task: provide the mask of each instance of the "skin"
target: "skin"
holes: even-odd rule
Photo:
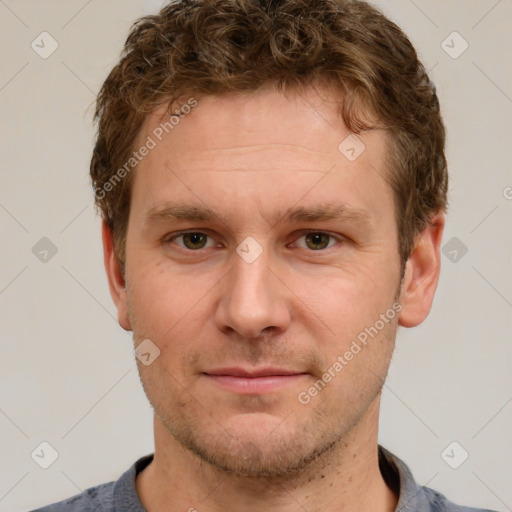
[[[328,511],[392,511],[398,499],[384,481],[378,467],[377,442],[380,393],[392,355],[398,326],[415,327],[427,317],[438,281],[444,215],[440,211],[417,239],[402,280],[392,190],[383,178],[387,140],[385,132],[376,129],[359,135],[366,148],[355,161],[349,161],[337,148],[350,133],[337,116],[334,101],[328,90],[281,93],[267,87],[249,95],[206,96],[140,163],[135,171],[127,236],[125,273],[119,268],[108,227],[103,225],[105,264],[121,327],[133,331],[135,346],[149,338],[161,353],[148,367],[138,362],[141,381],[154,410],[155,457],[135,481],[144,508],[151,512],[163,510]],[[221,386],[207,374],[214,369],[237,366],[252,370],[272,365],[302,374],[273,391],[243,394]],[[398,299],[403,309],[306,405],[297,396],[310,388],[351,344],[358,334],[375,323]],[[367,222],[355,217],[310,221],[284,218],[287,209],[323,207],[327,204],[344,205],[366,215]],[[195,220],[150,217],[171,202],[212,209],[221,219]],[[235,249],[248,237],[255,239],[263,252],[250,264]],[[149,115],[139,137],[142,142],[161,123],[164,108]],[[209,236],[178,237],[183,230]],[[304,230],[330,235],[308,237]]]

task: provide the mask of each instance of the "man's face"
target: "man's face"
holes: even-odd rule
[[[314,91],[288,97],[267,88],[251,95],[199,98],[198,106],[159,142],[153,133],[160,123],[168,120],[162,109],[148,117],[139,140],[144,143],[150,135],[157,143],[135,170],[126,248],[127,327],[132,327],[136,346],[147,338],[159,348],[161,355],[148,366],[138,363],[143,385],[157,416],[176,440],[204,459],[227,470],[249,475],[290,473],[332,447],[371,417],[375,424],[379,393],[391,358],[396,331],[396,318],[376,323],[381,328],[348,360],[344,356],[361,333],[373,326],[394,304],[401,278],[392,191],[383,178],[386,143],[385,133],[377,130],[360,135],[364,151],[350,139],[338,147],[350,133],[337,117],[334,103],[324,103]],[[317,393],[308,391],[331,367],[331,377]],[[189,218],[193,211],[204,213],[203,218]],[[340,369],[338,355],[345,361]],[[335,215],[317,215],[322,211]]]

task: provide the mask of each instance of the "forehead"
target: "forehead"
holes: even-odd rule
[[[306,86],[302,89],[291,86],[281,92],[268,83],[255,91],[226,93],[216,95],[195,93],[183,94],[170,104],[163,104],[147,116],[143,128],[143,133],[155,128],[169,119],[169,114],[183,110],[186,114],[180,118],[179,124],[186,118],[195,120],[186,122],[200,128],[205,124],[210,128],[221,125],[225,128],[231,124],[255,134],[262,128],[261,123],[273,118],[279,118],[279,126],[266,125],[266,129],[280,128],[271,134],[275,137],[281,137],[286,131],[296,139],[300,131],[304,136],[304,142],[308,140],[313,149],[318,148],[318,141],[314,138],[318,128],[324,127],[335,131],[346,128],[339,115],[343,102],[343,93],[337,88],[328,84]],[[354,115],[372,125],[377,125],[378,121],[368,109],[358,108],[359,101],[352,100],[356,104],[350,108]],[[297,116],[304,116],[303,122],[296,124]],[[217,131],[211,134],[217,139],[222,133]],[[191,102],[196,106],[189,109]]]
[[[148,214],[153,214],[156,207],[179,195],[189,203],[197,206],[221,209],[247,210],[250,204],[268,210],[278,216],[276,205],[287,211],[303,197],[305,207],[308,200],[332,204],[336,195],[346,205],[366,196],[373,197],[373,203],[389,202],[390,191],[383,177],[387,138],[382,130],[372,130],[356,136],[349,131],[339,116],[340,97],[328,90],[309,90],[284,94],[268,88],[249,94],[230,94],[219,96],[182,97],[173,107],[174,112],[181,105],[196,104],[192,109],[182,109],[182,115],[169,122],[168,108],[163,106],[148,116],[139,137],[140,144],[152,137],[156,145],[138,166],[135,174],[133,197]],[[208,197],[211,193],[222,194],[221,199]],[[352,204],[358,210],[366,209],[364,204]]]

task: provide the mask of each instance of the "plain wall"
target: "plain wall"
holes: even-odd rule
[[[152,412],[140,385],[133,354],[131,335],[119,328],[103,268],[99,218],[95,214],[87,173],[94,135],[89,106],[117,58],[131,23],[139,16],[157,11],[161,2],[128,0],[104,1],[7,0],[0,3],[0,33],[3,63],[0,70],[1,162],[0,215],[2,242],[0,274],[1,347],[0,448],[0,511],[22,511],[62,499],[96,484],[116,479],[139,457],[153,451]],[[417,481],[443,492],[453,501],[503,511],[512,510],[512,340],[512,175],[511,171],[512,117],[511,36],[512,2],[508,0],[390,0],[377,3],[408,33],[437,86],[448,134],[447,151],[450,174],[450,206],[443,244],[451,242],[443,255],[441,279],[431,315],[420,327],[401,330],[382,402],[380,442],[409,464]],[[45,471],[35,463],[30,454],[45,440],[59,452],[57,461]],[[454,440],[470,454],[458,469],[450,468],[440,454]],[[45,30],[58,42],[58,50],[43,60],[30,45]],[[36,245],[45,236],[58,250],[46,263],[35,256],[42,249]],[[452,58],[464,45],[455,30],[470,44],[462,56]],[[460,258],[452,262],[454,249]],[[462,243],[468,252],[461,257]]]

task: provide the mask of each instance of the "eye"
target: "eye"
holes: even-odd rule
[[[325,232],[308,232],[300,236],[295,243],[296,245],[298,240],[304,239],[304,244],[298,244],[300,248],[304,248],[316,251],[322,250],[331,247],[339,240],[335,237]]]
[[[181,241],[181,243],[176,242],[178,246],[192,251],[202,249],[207,246],[209,236],[207,234],[200,232],[187,232],[185,233],[177,234],[168,239],[167,242],[168,243],[176,241]],[[210,244],[214,242],[210,240]]]

